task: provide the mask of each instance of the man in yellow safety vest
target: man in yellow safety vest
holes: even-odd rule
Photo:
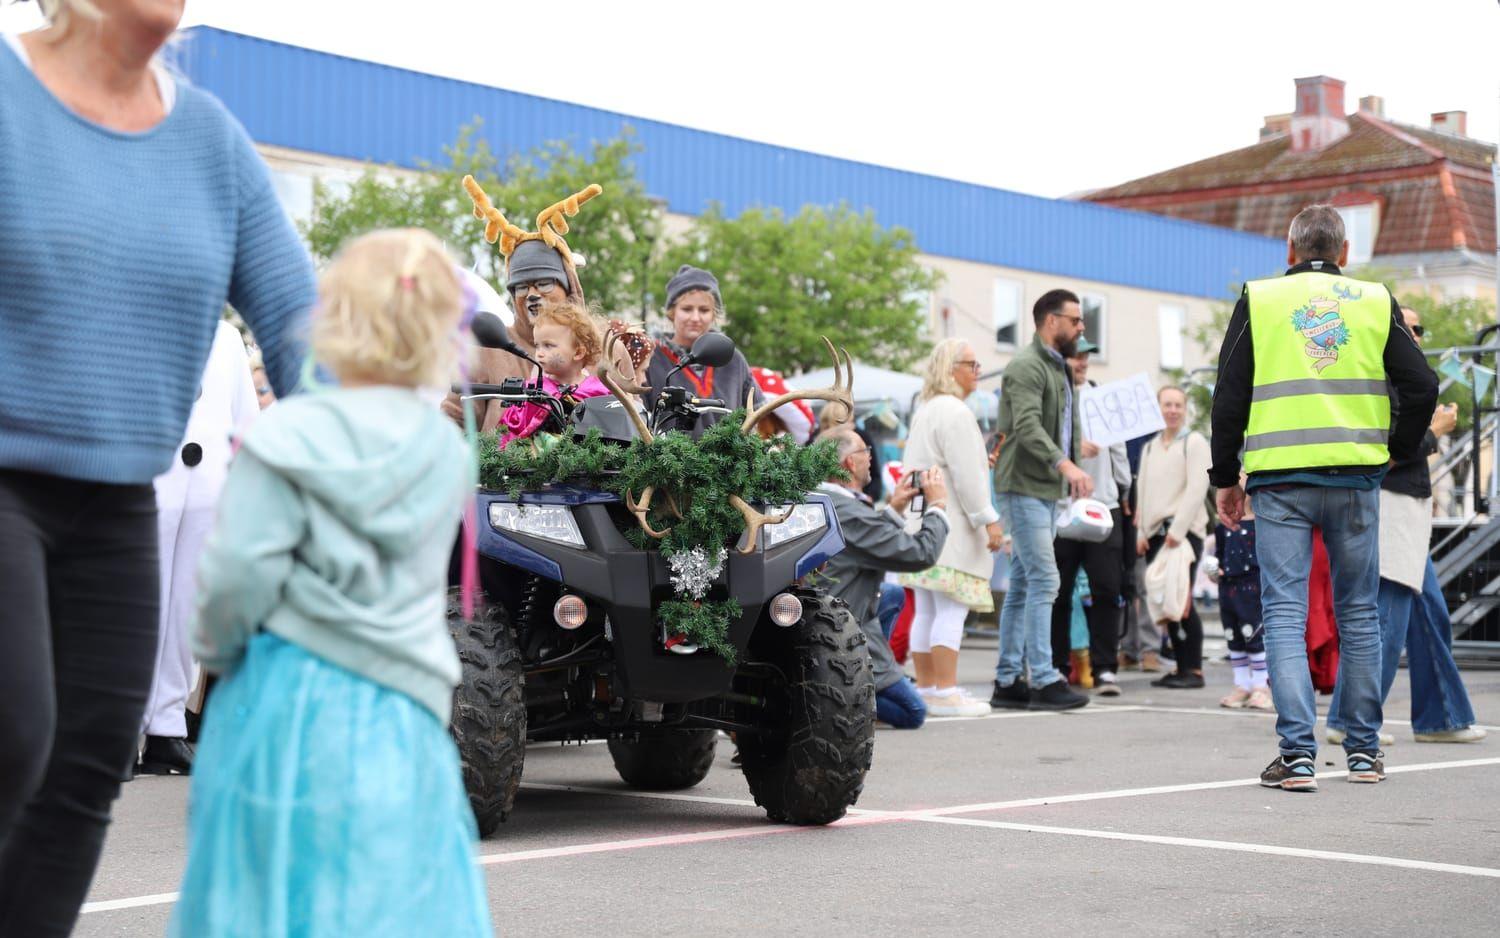
[[[1290,223],[1286,276],[1247,283],[1232,316],[1221,352],[1212,415],[1213,481],[1221,520],[1233,530],[1244,513],[1247,491],[1253,495],[1262,583],[1264,633],[1272,695],[1278,713],[1279,755],[1261,775],[1262,785],[1296,791],[1315,791],[1315,703],[1305,646],[1312,529],[1320,528],[1330,557],[1336,617],[1340,636],[1342,700],[1338,722],[1348,730],[1344,741],[1350,782],[1378,782],[1385,776],[1377,735],[1382,722],[1381,633],[1377,615],[1379,483],[1389,465],[1415,455],[1434,411],[1438,383],[1405,324],[1399,305],[1384,286],[1343,276],[1349,248],[1340,214],[1330,205],[1310,205]],[[1240,485],[1241,451],[1248,482]]]

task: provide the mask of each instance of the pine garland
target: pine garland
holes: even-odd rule
[[[658,547],[667,557],[700,547],[712,553],[721,547],[734,548],[745,528],[745,518],[728,502],[731,494],[768,510],[802,501],[805,494],[830,477],[845,477],[833,443],[801,447],[785,438],[769,441],[740,429],[744,416],[743,409],[719,422],[696,440],[684,432],[659,433],[649,444],[637,439],[626,446],[606,441],[593,429],[581,440],[558,436],[534,447],[523,442],[501,449],[493,434],[481,440],[480,481],[485,488],[507,491],[512,498],[548,484],[571,483],[638,498],[647,487],[655,490],[649,519],[655,530],[672,529],[663,540],[652,539],[635,524],[624,530],[638,548]],[[696,602],[680,593],[679,598],[663,603],[658,612],[669,634],[679,634],[734,663],[734,649],[728,638],[728,627],[741,613],[734,600]]]

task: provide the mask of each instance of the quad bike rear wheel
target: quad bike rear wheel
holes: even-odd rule
[[[801,589],[793,591],[803,603],[803,619],[789,628],[785,650],[776,664],[786,676],[787,709],[785,731],[758,735],[742,734],[739,741],[742,767],[753,796],[771,820],[806,825],[828,824],[842,817],[857,800],[872,762],[874,743],[874,684],[864,635],[845,604],[819,590]]]
[[[447,621],[462,664],[462,681],[454,692],[452,730],[461,758],[464,783],[481,837],[490,836],[509,815],[518,790],[524,763],[527,719],[523,691],[524,676],[522,658],[503,607],[488,604],[480,595],[478,613],[473,621],[463,619],[460,590],[450,589],[447,601]]]
[[[689,788],[701,782],[710,770],[715,752],[717,731],[710,729],[644,731],[634,738],[609,739],[608,748],[618,773],[626,783],[637,789],[662,791]]]

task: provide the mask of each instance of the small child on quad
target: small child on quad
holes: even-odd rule
[[[532,322],[536,357],[543,369],[542,390],[570,405],[587,398],[607,395],[611,392],[597,377],[589,374],[602,355],[600,331],[592,315],[579,303],[570,301],[543,311]],[[503,417],[504,432],[499,440],[502,448],[515,440],[529,438],[544,425],[549,415],[548,409],[540,405],[529,403],[507,408]]]

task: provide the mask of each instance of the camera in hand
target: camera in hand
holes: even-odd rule
[[[925,487],[926,476],[923,470],[913,470],[906,476],[903,484],[908,484],[916,488],[917,492],[910,504],[911,510],[918,512],[924,511],[926,498]]]

